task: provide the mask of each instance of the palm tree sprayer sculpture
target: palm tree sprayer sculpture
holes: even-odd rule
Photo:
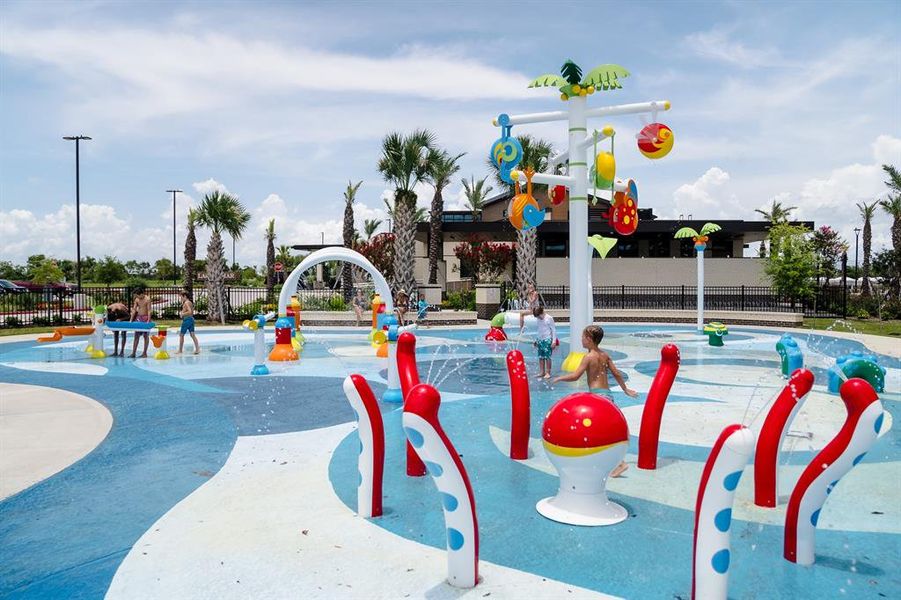
[[[592,69],[584,78],[579,66],[568,59],[561,68],[561,75],[549,74],[541,75],[530,83],[529,87],[557,87],[565,104],[565,110],[519,115],[500,114],[492,123],[501,129],[502,136],[493,146],[490,155],[498,165],[505,182],[525,181],[525,174],[515,169],[522,157],[522,149],[511,134],[511,128],[516,125],[560,121],[568,122],[568,148],[550,159],[548,167],[551,171],[558,165],[566,163],[566,174],[561,175],[539,172],[531,176],[532,183],[567,187],[569,192],[569,265],[571,338],[569,352],[563,363],[564,370],[575,370],[584,354],[580,351],[580,331],[594,320],[591,288],[590,247],[588,241],[588,200],[589,174],[587,152],[601,141],[613,135],[613,128],[608,126],[589,135],[587,124],[589,118],[631,114],[651,114],[654,121],[659,112],[669,110],[670,102],[666,100],[592,108],[587,108],[587,97],[598,91],[613,91],[622,87],[619,80],[628,76],[629,72],[619,65],[605,64]],[[672,131],[664,125],[653,123],[644,128],[638,142],[639,150],[648,158],[661,158],[673,147]],[[626,192],[627,184],[623,181],[613,181],[613,192]],[[654,132],[650,137],[645,134],[650,129]]]
[[[691,237],[694,243],[697,259],[697,328],[699,332],[703,332],[704,328],[704,320],[703,316],[704,308],[704,264],[703,260],[708,240],[708,235],[722,229],[717,223],[708,222],[703,225],[700,232],[695,231],[693,228],[687,227],[680,228],[673,236],[677,239],[681,239]]]

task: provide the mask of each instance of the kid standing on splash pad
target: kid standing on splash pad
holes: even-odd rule
[[[582,337],[582,346],[589,351],[582,359],[577,369],[571,373],[554,378],[552,383],[568,381],[577,381],[585,372],[590,392],[601,396],[614,403],[614,399],[608,383],[607,371],[609,370],[625,394],[630,397],[637,397],[637,392],[628,388],[622,375],[606,352],[599,348],[599,343],[603,340],[604,332],[600,326],[590,325],[583,330]],[[611,473],[611,477],[618,477],[629,467],[622,461]]]
[[[535,343],[538,351],[539,365],[539,372],[538,377],[544,379],[550,379],[550,375],[552,366],[552,352],[556,342],[556,331],[554,319],[550,315],[546,314],[543,308],[539,305],[532,310],[533,315],[537,321],[537,340]]]
[[[195,333],[195,321],[193,312],[194,306],[189,296],[187,291],[181,291],[180,295],[182,302],[180,313],[182,320],[179,337],[179,347],[176,354],[181,354],[183,350],[186,333],[190,333],[194,346],[194,355],[199,354],[200,348],[198,340]]]
[[[129,310],[127,306],[121,302],[118,301],[111,304],[107,307],[107,317],[110,321],[119,322],[124,322],[129,320]],[[119,356],[124,357],[127,343],[127,331],[122,331],[114,330],[114,352],[113,356]],[[121,352],[119,345],[121,334]]]
[[[149,298],[145,293],[144,287],[139,287],[135,296],[133,306],[131,313],[131,320],[146,323],[150,323],[151,303]],[[139,330],[134,332],[133,350],[129,358],[135,358],[139,339],[143,337],[144,343],[141,358],[146,358],[149,341],[149,332],[146,330]]]

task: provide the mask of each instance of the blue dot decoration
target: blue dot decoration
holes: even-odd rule
[[[717,529],[721,532],[725,532],[729,530],[731,524],[732,510],[731,508],[726,508],[717,513],[714,518],[714,523]]]
[[[441,492],[442,503],[445,510],[450,512],[454,511],[458,507],[459,503],[456,497],[451,494],[445,492]]]
[[[882,423],[883,425],[884,417],[885,413],[883,411],[876,419],[874,423],[874,425],[875,433],[878,435],[881,429]]]
[[[831,494],[831,493],[837,484],[839,482],[836,480],[829,484],[826,489],[826,493],[827,495]]]
[[[729,549],[722,549],[714,554],[711,559],[711,565],[715,572],[722,574],[726,573],[728,571],[730,560],[730,553]]]
[[[818,520],[820,513],[820,509],[818,509],[812,513],[810,518],[811,524],[815,527],[817,526]]]
[[[852,464],[855,466],[862,461],[866,454],[865,452],[864,452],[853,459]]]
[[[443,473],[443,468],[437,463],[432,462],[428,461],[423,461],[429,473],[434,477],[440,477]]]
[[[724,478],[723,483],[724,488],[728,491],[734,491],[738,484],[742,474],[742,471],[738,471],[731,473]]]
[[[422,434],[418,430],[408,427],[404,427],[405,432],[410,443],[416,448],[421,448],[424,443],[424,439]]]
[[[448,546],[451,550],[455,551],[460,549],[464,544],[464,537],[462,533],[456,529],[452,528],[447,528],[447,540]]]

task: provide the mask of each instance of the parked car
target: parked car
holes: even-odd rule
[[[25,293],[28,291],[26,288],[16,284],[8,280],[0,279],[0,293]]]
[[[30,292],[41,292],[50,293],[54,295],[66,297],[73,295],[77,288],[74,284],[61,282],[44,284],[39,284],[27,281],[15,281],[11,282],[21,287]]]

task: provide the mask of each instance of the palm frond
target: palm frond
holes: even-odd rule
[[[561,77],[555,74],[544,74],[537,77],[529,83],[528,88],[544,87],[561,87],[567,85],[567,81]]]
[[[625,78],[629,76],[630,72],[621,66],[614,64],[604,64],[596,67],[589,72],[583,83],[586,85],[592,85],[599,90],[622,89],[622,86],[617,79],[621,78]]]
[[[863,202],[855,204],[860,212],[861,217],[863,218],[865,222],[871,220],[874,215],[876,207],[879,204],[876,202],[870,203]]]
[[[901,173],[893,165],[883,164],[882,168],[889,177],[889,180],[884,182],[888,188],[897,193],[901,194]]]
[[[677,239],[688,238],[699,237],[699,233],[692,228],[688,227],[682,227],[675,233],[674,238]]]
[[[569,59],[564,62],[561,68],[561,73],[568,84],[572,85],[579,84],[582,76],[582,70],[576,63]]]
[[[710,222],[706,222],[702,227],[700,233],[701,236],[705,236],[711,233],[713,233],[722,229],[718,224]]]

